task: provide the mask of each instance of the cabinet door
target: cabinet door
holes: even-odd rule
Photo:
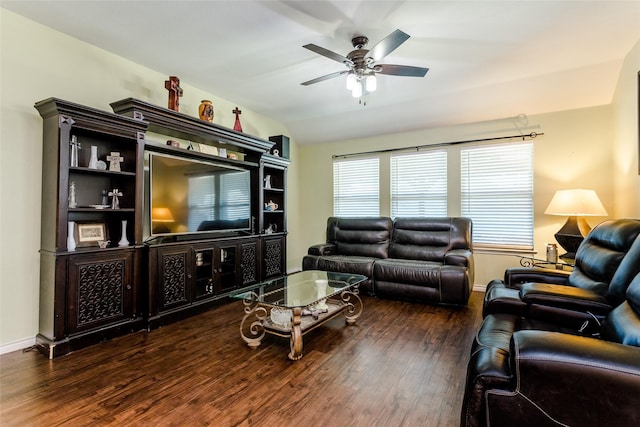
[[[132,303],[133,299],[133,251],[113,251],[111,252],[73,255],[68,258],[68,269],[69,273],[67,311],[67,330],[70,334],[77,332],[93,329],[113,323],[119,322],[132,317],[133,313]]]
[[[276,236],[263,238],[263,279],[283,275],[285,272],[285,235],[280,235]]]
[[[239,269],[239,259],[240,261],[237,244],[234,243],[230,244],[221,244],[217,246],[217,253],[218,257],[215,270],[216,276],[216,293],[218,294],[227,292],[237,288],[237,273]]]
[[[191,247],[181,247],[179,248],[171,248],[161,249],[158,251],[159,275],[159,305],[161,311],[188,304],[190,301],[190,297],[188,285],[192,277],[192,271],[190,267]]]
[[[258,274],[257,267],[258,269],[257,256],[257,240],[250,240],[252,241],[242,242],[240,245],[241,254],[240,265],[241,286],[246,286],[258,282]]]
[[[215,258],[214,255],[216,251],[215,248],[207,247],[198,247],[194,249],[194,270],[195,268],[193,296],[195,300],[210,297],[215,295],[215,289],[214,282],[215,278],[214,273]]]

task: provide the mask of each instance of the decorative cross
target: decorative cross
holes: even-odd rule
[[[180,87],[180,79],[176,76],[170,76],[169,80],[165,81],[165,89],[169,90],[168,108],[175,111],[179,111],[179,97],[183,97],[183,91]]]
[[[108,193],[108,196],[112,197],[111,209],[119,209],[119,202],[118,198],[119,196],[123,196],[123,193],[118,190],[120,189],[114,188],[113,190]]]
[[[243,112],[237,108],[239,107],[237,107],[232,111],[235,115],[235,123],[233,129],[236,131],[242,132],[242,126],[240,122],[239,115]]]
[[[120,152],[111,152],[106,158],[106,160],[110,162],[109,167],[109,171],[121,171],[120,164],[120,162],[124,162],[124,158],[120,156]]]

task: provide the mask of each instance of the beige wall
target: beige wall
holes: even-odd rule
[[[613,102],[614,108],[614,137],[612,146],[614,155],[614,212],[617,217],[640,217],[640,178],[638,161],[640,116],[639,108],[640,72],[640,41],[638,41],[625,60],[618,82]]]
[[[544,114],[523,118],[512,118],[445,128],[433,129],[318,145],[300,146],[300,162],[305,165],[301,178],[301,187],[313,190],[302,193],[300,211],[307,225],[299,234],[305,246],[324,241],[324,227],[327,217],[332,215],[332,155],[363,152],[380,149],[409,147],[435,143],[469,140],[534,132],[545,134],[534,139],[534,189],[535,193],[534,210],[534,246],[538,254],[544,255],[546,243],[555,242],[553,235],[567,219],[543,214],[556,189],[589,188],[596,190],[609,214],[613,214],[613,165],[611,145],[612,137],[612,106],[600,106],[591,108]],[[502,276],[505,266],[517,265],[518,258],[492,255],[477,252],[477,263],[476,284],[485,285],[491,279]],[[382,154],[381,159],[381,193],[382,215],[389,215],[389,154]],[[460,198],[456,186],[450,186],[450,195],[454,198]],[[588,220],[593,226],[606,218],[601,217]],[[457,180],[457,176],[449,176],[449,180]],[[305,253],[300,253],[299,263]]]
[[[164,106],[167,98],[164,82],[171,70],[161,73],[141,66],[23,18],[0,8],[0,339],[0,353],[20,348],[31,344],[38,329],[38,303],[41,167],[41,120],[33,106],[35,102],[52,96],[110,111],[109,102],[127,97],[133,97]],[[515,133],[519,129],[546,133],[535,140],[535,190],[536,250],[541,252],[565,219],[544,216],[543,212],[555,189],[579,186],[595,188],[611,216],[640,217],[639,183],[637,172],[637,118],[632,111],[636,90],[634,73],[639,69],[640,48],[636,45],[624,67],[614,105],[539,115],[528,117],[528,123],[509,119],[313,146],[296,145],[292,140],[291,152],[292,164],[289,170],[288,229],[288,270],[300,268],[302,257],[309,245],[323,241],[326,218],[332,214],[332,155],[361,151],[478,138]],[[232,103],[183,83],[185,95],[181,100],[181,112],[195,116],[200,99],[213,99],[216,111],[215,122],[227,126],[233,126]],[[243,111],[242,119],[244,131],[259,137],[289,133],[282,125],[238,105]],[[515,258],[478,254],[478,272],[476,283],[483,285],[489,278],[498,277],[506,266],[516,262]],[[519,114],[518,107],[514,104],[514,115]],[[589,221],[594,224],[602,218]]]
[[[4,351],[28,346],[38,331],[40,215],[42,148],[42,120],[33,106],[35,102],[52,96],[109,111],[111,102],[131,96],[163,107],[167,102],[167,92],[164,88],[164,82],[173,70],[166,70],[166,75],[146,68],[26,19],[0,8],[0,78],[0,195],[0,350]],[[215,110],[214,122],[232,128],[235,118],[231,111],[237,105],[191,86],[185,81],[180,81],[185,93],[180,102],[181,112],[195,117],[201,99],[213,99]],[[266,139],[271,135],[289,134],[281,124],[239,105],[243,112],[241,118],[244,132]],[[292,219],[298,218],[294,202],[289,214]],[[292,162],[291,175],[296,176],[297,162]],[[297,187],[297,179],[291,179],[293,193]],[[53,163],[57,159],[44,159]],[[296,153],[294,143],[291,152]]]

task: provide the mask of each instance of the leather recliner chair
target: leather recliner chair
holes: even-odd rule
[[[560,328],[554,324],[535,321],[512,314],[489,314],[484,320],[474,342],[468,367],[461,419],[461,425],[465,427],[502,426],[640,426],[640,273],[632,281],[626,292],[626,300],[608,314],[603,324],[593,336],[585,336],[578,331]]]
[[[606,220],[591,230],[577,251],[574,270],[569,272],[559,270],[539,268],[513,268],[505,270],[505,281],[493,280],[487,287],[483,308],[483,315],[505,313],[552,322],[571,329],[588,328],[602,321],[610,311],[624,300],[626,290],[634,276],[640,271],[640,220],[634,219]]]

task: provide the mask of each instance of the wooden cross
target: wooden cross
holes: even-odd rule
[[[237,107],[232,111],[235,115],[235,123],[233,129],[236,131],[242,132],[242,126],[240,122],[239,115],[243,112],[237,108],[239,107]]]
[[[121,172],[120,163],[124,161],[124,158],[120,156],[120,152],[111,152],[106,158],[106,160],[110,162],[109,167],[109,171],[116,171]]]
[[[168,108],[175,111],[179,111],[179,97],[183,97],[183,91],[180,87],[180,79],[176,76],[170,76],[169,80],[165,81],[165,89],[169,90]]]
[[[118,190],[120,189],[114,188],[113,190],[108,193],[108,196],[112,197],[111,209],[119,209],[119,202],[118,198],[119,196],[123,196],[123,193]]]

